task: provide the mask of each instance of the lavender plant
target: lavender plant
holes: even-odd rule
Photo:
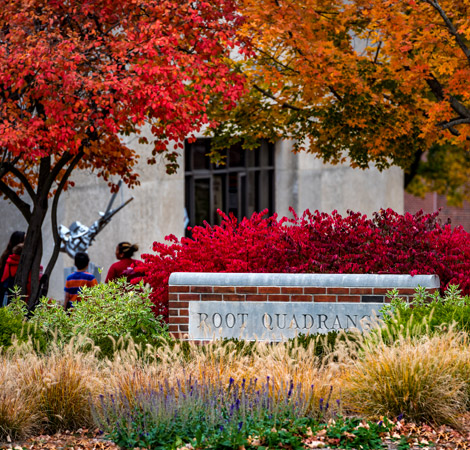
[[[98,405],[94,405],[93,412],[96,423],[106,434],[120,446],[129,448],[142,447],[156,449],[175,448],[189,442],[196,447],[222,447],[237,448],[242,445],[248,445],[248,438],[254,436],[271,441],[278,439],[293,448],[302,448],[299,429],[318,426],[318,421],[314,418],[319,412],[311,409],[313,387],[306,388],[301,384],[288,383],[276,389],[272,380],[268,377],[263,383],[256,379],[236,381],[231,377],[228,383],[219,380],[202,383],[189,378],[177,383],[176,387],[170,387],[168,383],[161,383],[157,390],[144,387],[131,399],[118,392],[114,395],[102,396]],[[267,431],[275,429],[286,430],[293,427],[298,431],[272,435]],[[329,404],[323,401],[317,406],[327,413]]]

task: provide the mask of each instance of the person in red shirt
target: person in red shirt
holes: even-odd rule
[[[1,282],[4,282],[8,277],[15,278],[16,274],[24,245],[23,243],[22,243],[15,246],[12,250],[11,254],[7,258],[3,273],[2,275]]]
[[[12,235],[6,249],[0,257],[0,307],[8,304],[12,296],[12,291],[15,284],[15,279],[24,246],[25,236],[25,232],[15,231]],[[31,272],[28,278],[27,288],[27,296],[22,296],[26,302],[31,291]],[[39,274],[39,280],[42,276],[43,267],[40,265]]]
[[[140,261],[132,258],[134,254],[139,248],[137,244],[131,244],[128,242],[122,242],[117,245],[116,250],[116,257],[118,261],[111,265],[108,271],[105,282],[107,282],[124,277],[126,277],[129,282],[131,279],[136,277],[135,273],[133,269],[136,263],[140,263]]]
[[[0,280],[1,292],[0,306],[7,306],[10,301],[12,294],[11,290],[13,289],[15,278],[18,268],[24,244],[20,243],[11,250],[11,254],[7,257],[2,276]],[[27,289],[30,293],[30,281],[29,279]]]
[[[15,231],[11,236],[8,244],[6,248],[0,257],[0,277],[2,277],[4,272],[5,267],[8,257],[13,254],[13,248],[19,244],[24,243],[25,239],[25,232],[21,231]]]

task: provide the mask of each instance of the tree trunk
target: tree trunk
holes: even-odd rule
[[[39,289],[39,279],[40,265],[43,251],[42,244],[42,228],[47,212],[47,192],[41,198],[37,198],[31,216],[26,233],[26,237],[15,281],[20,287],[22,295],[28,295],[28,308],[32,308],[37,298]],[[30,290],[27,289],[30,284]]]
[[[15,284],[21,288],[21,294],[28,297],[28,310],[33,310],[37,303],[40,295],[46,295],[50,276],[59,254],[60,242],[57,225],[57,209],[59,198],[73,170],[84,155],[83,145],[77,154],[64,153],[52,167],[51,156],[43,157],[40,162],[37,183],[37,189],[35,193],[32,187],[24,177],[21,179],[32,201],[33,211],[30,213],[30,205],[24,201],[8,186],[0,179],[0,189],[15,205],[27,220],[28,224],[24,246],[15,280]],[[43,251],[42,228],[48,209],[48,199],[53,183],[60,179],[58,187],[54,195],[51,218],[54,242],[54,250],[43,277],[39,280],[40,265]],[[64,174],[60,177],[60,173],[69,164]]]
[[[51,207],[51,222],[52,234],[54,242],[54,246],[52,254],[41,279],[37,299],[31,301],[31,309],[33,309],[39,300],[40,297],[47,295],[50,276],[58,258],[60,251],[61,242],[58,230],[57,215],[58,201],[59,203],[60,196],[64,189],[65,185],[76,166],[85,153],[81,149],[78,154],[74,158],[68,167],[60,182],[58,187],[54,195]]]
[[[406,189],[413,179],[417,174],[423,152],[419,150],[417,150],[414,155],[414,157],[412,163],[407,171],[405,171],[404,182],[404,188]]]
[[[39,168],[37,190],[32,199],[33,203],[33,209],[28,224],[24,246],[15,280],[20,287],[22,295],[25,295],[28,300],[28,309],[33,309],[38,296],[39,288],[39,274],[43,248],[42,235],[42,228],[48,209],[48,196],[54,177],[51,177],[51,157],[46,157],[41,160]]]

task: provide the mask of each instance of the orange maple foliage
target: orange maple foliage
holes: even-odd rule
[[[205,112],[211,100],[231,108],[244,90],[243,78],[232,69],[227,59],[233,47],[243,49],[243,44],[235,33],[241,22],[232,0],[191,1],[184,0],[2,0],[0,8],[0,191],[16,205],[29,223],[25,245],[17,278],[23,288],[32,269],[33,294],[38,288],[37,277],[41,255],[41,228],[47,209],[47,197],[55,191],[54,206],[72,171],[76,168],[90,168],[107,180],[116,174],[131,186],[138,184],[138,178],[133,169],[138,155],[119,138],[124,134],[138,133],[144,124],[148,124],[154,137],[152,163],[157,152],[166,154],[169,172],[175,169],[177,152],[185,138],[205,125],[213,126]],[[17,194],[27,193],[30,198],[26,201]],[[171,148],[170,142],[176,142],[175,149]]]
[[[459,168],[470,173],[469,151],[470,125],[470,2],[466,0],[241,0],[240,10],[246,20],[240,30],[241,36],[251,38],[257,56],[240,63],[250,82],[251,90],[236,109],[227,113],[219,109],[214,114],[228,121],[217,130],[217,137],[233,139],[234,134],[245,139],[247,147],[256,139],[296,138],[296,150],[305,149],[334,164],[348,159],[353,166],[364,168],[373,163],[382,169],[396,164],[408,172],[407,182],[417,172],[422,155],[433,145],[447,153],[448,166],[456,167],[450,162],[467,160],[467,166]]]

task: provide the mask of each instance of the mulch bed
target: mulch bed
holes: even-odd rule
[[[98,430],[92,431],[86,429],[82,429],[73,433],[69,431],[52,435],[39,435],[20,442],[14,442],[0,443],[0,450],[10,449],[19,450],[27,449],[34,450],[117,450],[120,448],[115,444],[99,437]]]

